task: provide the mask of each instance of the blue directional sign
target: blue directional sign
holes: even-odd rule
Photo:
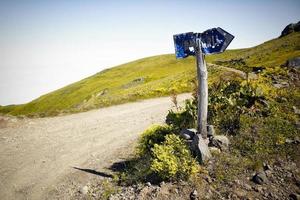
[[[234,38],[235,37],[221,28],[219,27],[217,28],[213,28],[206,31],[202,33],[195,33],[191,32],[180,34],[174,35],[173,37],[174,41],[176,58],[185,58],[191,55],[195,55],[196,42],[199,38],[201,45],[202,53],[206,55],[209,54],[223,53],[225,50]]]
[[[189,33],[178,34],[173,36],[174,41],[176,58],[183,58],[187,57],[191,55],[195,55],[194,48],[193,48],[195,44],[195,36],[193,32],[187,32]]]
[[[225,50],[234,38],[235,37],[221,28],[220,27],[216,28],[210,29],[202,33],[201,34],[201,42],[202,52],[205,54],[210,54],[221,53],[225,51]]]

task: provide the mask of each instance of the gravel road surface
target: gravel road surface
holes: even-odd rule
[[[56,188],[61,182],[65,176],[70,178],[76,169],[72,167],[80,167],[89,168],[97,162],[97,167],[105,167],[109,164],[121,154],[125,152],[128,146],[134,144],[140,133],[150,125],[163,123],[168,110],[172,108],[172,103],[169,97],[164,97],[109,107],[71,115],[37,119],[2,119],[0,129],[0,200],[23,199],[52,199],[53,195],[59,196],[68,199],[68,196],[59,193],[66,193]],[[190,97],[190,93],[177,96],[180,101]],[[73,181],[77,178],[73,176]]]

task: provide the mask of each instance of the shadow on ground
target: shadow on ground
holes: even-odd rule
[[[75,167],[72,168],[78,170],[79,170],[84,172],[92,174],[103,177],[108,178],[112,178],[114,177],[110,174],[102,172],[99,172],[95,170],[91,169],[87,169]]]
[[[114,172],[123,172],[127,169],[129,165],[132,161],[130,160],[126,161],[122,161],[113,163],[113,164],[108,168]]]

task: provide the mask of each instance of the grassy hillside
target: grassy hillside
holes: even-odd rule
[[[15,115],[40,116],[52,116],[61,113],[67,113],[78,112],[101,107],[148,98],[169,95],[172,93],[179,93],[192,91],[192,86],[196,75],[195,68],[195,61],[193,57],[180,60],[176,60],[173,54],[161,55],[142,59],[111,68],[100,72],[92,76],[45,95],[27,104],[21,105],[0,107],[0,112]],[[265,66],[269,73],[280,73],[281,69],[280,65],[286,62],[287,59],[300,55],[300,33],[294,33],[284,37],[272,40],[255,47],[251,48],[235,50],[229,50],[221,54],[207,57],[207,62],[215,64],[247,71],[247,68],[255,66]],[[228,70],[224,68],[208,65],[209,71],[209,79],[210,83],[218,80],[221,74]]]
[[[250,67],[257,66],[263,66],[269,68],[279,68],[281,64],[285,63],[288,58],[293,58],[300,55],[300,33],[294,33],[284,37],[276,39],[271,40],[264,43],[255,47],[243,49],[225,51],[224,53],[211,56],[207,57],[207,62],[218,64],[235,68],[240,69],[245,69],[243,62],[244,61],[246,65]]]
[[[192,58],[184,60],[176,60],[173,55],[161,55],[142,59],[105,70],[92,76],[43,96],[27,104],[18,106],[12,109],[9,113],[15,115],[23,114],[25,115],[38,113],[48,115],[54,115],[60,112],[75,112],[100,107],[127,102],[150,97],[167,95],[171,91],[182,92],[189,91],[190,86],[189,84],[195,73],[194,66],[194,62]]]

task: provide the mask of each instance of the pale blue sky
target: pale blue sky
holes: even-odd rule
[[[172,34],[191,31],[196,32],[201,32],[207,29],[219,26],[236,36],[229,48],[241,48],[253,46],[279,36],[282,30],[288,23],[300,21],[300,0],[256,0],[248,1],[236,0],[194,1],[160,0],[144,1],[140,0],[130,1],[69,1],[57,0],[41,1],[35,0],[18,1],[10,0],[0,1],[0,105],[25,103],[49,92],[98,72],[105,68],[110,67],[143,57],[174,52]]]

